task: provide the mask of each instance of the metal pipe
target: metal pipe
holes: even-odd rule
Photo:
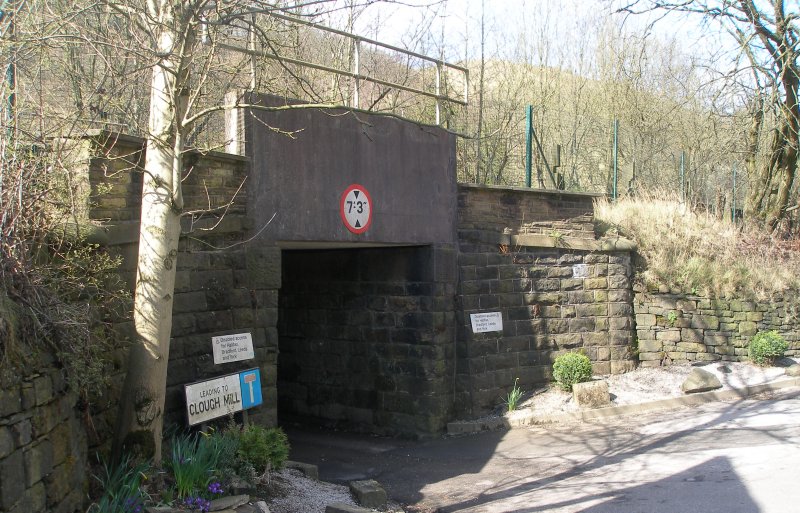
[[[614,119],[613,124],[613,172],[612,195],[613,200],[616,201],[618,196],[618,190],[617,192],[618,182],[618,135],[619,123],[617,119]]]
[[[360,40],[366,43],[374,45],[421,59],[425,60],[432,63],[438,63],[444,66],[464,72],[466,72],[468,68],[456,65],[402,48],[359,36],[355,34],[340,30],[331,28],[323,25],[307,21],[293,17],[272,12],[266,12],[266,14],[272,17],[311,27],[320,30]]]
[[[680,158],[680,181],[681,199],[682,203],[686,201],[685,180],[685,152],[682,150]]]
[[[251,80],[250,87],[252,91],[256,91],[257,87],[257,76],[256,33],[255,35],[256,27],[256,16],[254,13],[251,17],[251,21],[248,33],[248,49],[252,52],[250,56]]]
[[[358,109],[360,104],[359,96],[360,82],[359,78],[360,74],[360,40],[356,37],[354,41],[353,73],[354,83],[354,94],[352,102],[352,107]]]
[[[354,78],[357,77],[350,71],[346,71],[287,57],[265,53],[257,55],[262,57],[307,67]],[[362,80],[429,97],[436,98],[435,92],[433,93],[375,78],[359,75],[358,78]],[[250,54],[254,53],[246,49],[225,43],[219,43],[216,45],[220,48]],[[444,97],[445,100],[459,105],[466,106],[467,102],[448,97]]]
[[[436,125],[441,125],[441,107],[440,103],[441,87],[441,73],[442,69],[441,64],[437,62],[436,67],[436,73],[435,92],[436,96],[435,103]]]
[[[732,203],[732,207],[731,218],[732,222],[736,223],[736,203],[737,181],[737,170],[735,162],[733,165],[733,180]]]
[[[533,115],[532,105],[526,105],[526,121],[525,142],[526,146],[525,163],[525,179],[526,187],[530,188],[532,185],[532,113]]]

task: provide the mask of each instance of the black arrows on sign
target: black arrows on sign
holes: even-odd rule
[[[356,190],[353,191],[356,199],[358,199],[360,191]]]
[[[359,220],[356,220],[355,227],[356,228],[360,228],[361,226]]]

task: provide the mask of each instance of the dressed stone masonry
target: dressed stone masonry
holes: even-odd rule
[[[633,323],[630,245],[595,240],[593,221],[593,195],[461,185],[459,189],[459,255],[456,414],[463,418],[482,414],[496,407],[518,377],[520,388],[527,389],[552,381],[552,362],[560,354],[571,351],[582,351],[591,359],[595,374],[619,373],[631,369],[634,363],[631,348]],[[470,313],[501,312],[504,331],[474,333],[470,321]]]

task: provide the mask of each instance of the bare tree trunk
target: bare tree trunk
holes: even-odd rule
[[[774,163],[776,174],[780,172],[780,178],[774,202],[766,217],[766,224],[770,230],[774,231],[785,214],[795,177],[798,157],[797,144],[797,127],[792,126],[791,120],[785,120],[782,130],[775,136],[781,139],[775,143],[781,145],[780,149],[775,149]],[[773,159],[769,159],[771,164]]]
[[[134,321],[136,336],[129,358],[114,446],[114,454],[118,456],[124,451],[134,452],[160,463],[163,419],[177,255],[180,230],[182,152],[183,146],[178,77],[184,76],[186,52],[181,39],[186,33],[176,29],[176,15],[172,2],[161,0],[152,17],[157,20],[158,48],[163,57],[153,68],[151,87],[149,130],[146,149],[137,273],[134,302]]]
[[[781,106],[782,128],[782,148],[779,154],[781,158],[778,163],[782,172],[782,178],[779,184],[775,203],[767,218],[767,226],[774,231],[785,216],[794,183],[798,161],[798,154],[800,143],[800,114],[798,110],[798,91],[800,87],[800,80],[796,63],[791,60],[783,64],[782,84],[784,89],[785,98]],[[783,52],[788,54],[788,50],[780,46]]]
[[[477,136],[476,183],[488,183],[488,170],[481,176],[484,169],[483,156],[483,128],[484,106],[484,90],[485,82],[484,80],[485,68],[485,2],[481,3],[481,28],[480,53],[479,88],[478,109]]]
[[[757,163],[759,144],[759,136],[763,122],[764,112],[763,99],[759,96],[754,101],[750,115],[750,125],[747,134],[747,146],[745,160],[746,175],[753,180],[745,205],[745,214],[748,219],[757,218],[761,212],[764,199],[769,187],[770,179],[768,166],[764,166],[759,169]]]

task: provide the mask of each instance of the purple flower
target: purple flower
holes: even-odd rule
[[[215,481],[210,484],[209,483],[208,490],[209,492],[215,495],[224,493],[221,483],[217,481]]]
[[[138,497],[136,498],[130,498],[126,499],[124,509],[133,513],[141,513],[142,509],[142,506]]]
[[[184,505],[188,507],[191,510],[198,510],[204,513],[207,513],[210,509],[211,501],[203,499],[204,498],[197,496],[199,497],[187,497],[184,501]]]

